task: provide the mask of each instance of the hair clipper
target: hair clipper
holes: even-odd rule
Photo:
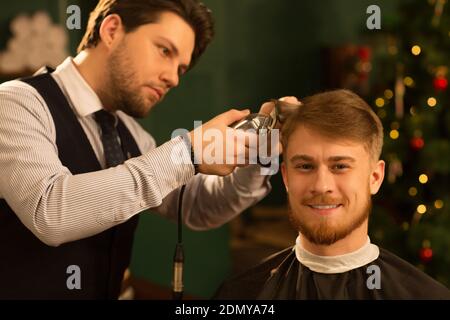
[[[283,101],[272,99],[271,102],[275,103],[275,107],[269,115],[260,113],[253,113],[247,116],[243,119],[232,124],[231,127],[235,129],[247,130],[252,129],[258,132],[261,130],[265,130],[269,131],[276,127],[278,123],[282,124],[286,120],[289,115],[298,110],[298,109],[301,104],[293,104]]]

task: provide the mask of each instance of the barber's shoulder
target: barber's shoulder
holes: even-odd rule
[[[17,79],[9,81],[0,84],[0,100],[4,103],[8,101],[22,105],[26,106],[32,103],[32,106],[37,105],[46,106],[44,100],[34,87],[25,82],[24,82]]]
[[[3,111],[8,112],[13,112],[17,108],[21,108],[22,110],[26,110],[42,121],[49,123],[51,116],[49,110],[43,98],[34,87],[20,80],[12,80],[0,84],[0,99]],[[18,116],[21,113],[17,112]]]
[[[42,103],[44,101],[40,94],[38,93],[36,89],[27,83],[18,79],[9,81],[0,84],[0,97],[3,101],[6,100],[17,100],[21,99],[32,100],[38,100]]]

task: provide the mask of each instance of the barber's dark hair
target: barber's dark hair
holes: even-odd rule
[[[161,13],[169,11],[176,14],[185,20],[193,29],[195,33],[195,45],[191,61],[190,67],[192,67],[205,50],[211,41],[214,35],[214,25],[211,12],[205,5],[197,0],[100,0],[96,7],[90,14],[86,31],[78,47],[78,52],[88,48],[92,48],[97,46],[100,40],[99,29],[105,17],[112,14],[116,14],[120,16],[126,32],[131,32],[140,26],[145,24],[157,22]]]

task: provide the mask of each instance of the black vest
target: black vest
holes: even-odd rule
[[[116,299],[120,292],[121,283],[125,269],[129,266],[134,234],[138,220],[137,215],[124,223],[91,237],[53,247],[45,245],[23,225],[4,199],[0,199],[0,299]],[[37,89],[46,102],[53,118],[56,128],[56,142],[60,160],[74,175],[101,170],[100,165],[86,135],[58,85],[49,73],[21,80]],[[132,136],[123,123],[119,120],[118,129],[125,155],[135,157],[141,154]],[[73,272],[67,272],[70,265],[79,266],[81,273],[81,289],[68,289],[66,282]]]

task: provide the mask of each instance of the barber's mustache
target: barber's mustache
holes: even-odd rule
[[[339,197],[333,197],[329,195],[325,194],[321,194],[306,198],[304,199],[300,202],[304,205],[337,205],[341,204],[343,205],[345,204],[345,200],[343,198]]]

